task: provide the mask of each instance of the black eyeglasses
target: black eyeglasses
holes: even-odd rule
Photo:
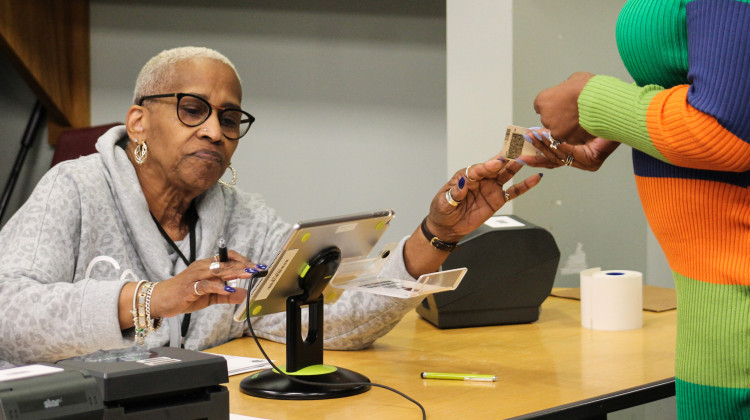
[[[237,140],[246,134],[255,119],[252,115],[240,109],[234,108],[225,108],[211,105],[208,101],[196,95],[185,93],[173,93],[169,94],[164,94],[144,96],[137,102],[140,107],[145,100],[160,98],[177,97],[177,103],[176,109],[178,119],[187,126],[194,127],[201,125],[210,117],[213,108],[216,108],[218,112],[218,117],[222,132],[229,140]]]

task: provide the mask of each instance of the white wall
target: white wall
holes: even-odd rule
[[[456,170],[469,164],[485,161],[500,151],[507,125],[512,122],[513,56],[512,0],[446,0],[447,91],[447,175],[452,175]],[[513,201],[502,207],[499,213],[512,214]]]
[[[123,120],[132,97],[133,84],[142,64],[163,49],[185,45],[207,46],[221,51],[235,63],[243,82],[243,107],[258,119],[234,155],[233,166],[239,171],[239,188],[260,193],[288,222],[391,207],[398,214],[382,243],[410,234],[427,212],[432,195],[445,182],[446,140],[446,69],[444,4],[438,1],[426,2],[416,7],[402,7],[399,2],[379,2],[377,7],[349,5],[345,2],[319,2],[318,9],[303,1],[253,2],[222,1],[205,7],[202,2],[138,2],[91,0],[92,98],[92,122],[96,124]]]

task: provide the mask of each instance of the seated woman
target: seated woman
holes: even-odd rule
[[[220,182],[243,135],[247,132],[255,118],[241,109],[242,88],[235,68],[225,56],[206,48],[185,47],[164,51],[146,63],[136,81],[134,101],[127,114],[125,125],[112,128],[97,141],[98,153],[56,165],[42,178],[29,199],[0,232],[0,359],[13,364],[48,362],[102,350],[126,348],[137,344],[152,347],[169,345],[201,350],[219,345],[247,333],[247,326],[232,319],[235,304],[244,301],[247,290],[225,286],[225,280],[250,278],[249,270],[271,262],[291,228],[259,197]],[[438,270],[450,252],[438,241],[456,242],[484,222],[506,203],[536,185],[542,177],[538,173],[504,191],[503,186],[522,166],[518,163],[494,158],[458,171],[434,196],[424,226],[402,240],[383,270],[389,277],[407,278]],[[325,347],[331,349],[362,349],[390,330],[420,299],[405,300],[368,294],[348,292],[326,310]],[[284,313],[252,318],[257,335],[281,342],[286,335]],[[213,266],[219,237],[226,239],[229,260]]]

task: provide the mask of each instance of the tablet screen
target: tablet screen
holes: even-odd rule
[[[285,311],[287,297],[299,295],[303,292],[298,283],[300,274],[307,266],[308,261],[325,248],[336,245],[341,251],[342,262],[367,257],[380,239],[394,216],[393,210],[387,210],[299,222],[293,228],[284,245],[269,268],[266,276],[259,279],[259,283],[249,292],[250,305],[247,309],[245,303],[239,305],[234,315],[235,321],[243,322],[248,315],[252,317]]]

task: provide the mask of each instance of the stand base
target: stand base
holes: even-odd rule
[[[317,365],[327,367],[330,372],[318,374],[298,374],[308,368],[290,374],[301,380],[322,384],[317,386],[298,383],[272,369],[267,369],[252,375],[242,380],[240,384],[240,389],[243,393],[257,397],[273,399],[304,400],[327,399],[337,398],[355,395],[366,392],[371,388],[369,379],[365,376],[347,369],[323,365]],[[325,384],[336,384],[336,386],[330,386]]]

